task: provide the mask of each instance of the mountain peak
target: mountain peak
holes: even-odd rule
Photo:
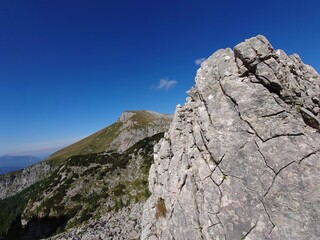
[[[140,121],[143,119],[148,119],[151,121],[155,119],[172,119],[172,115],[166,114],[164,114],[148,110],[129,110],[123,112],[118,120],[120,122],[126,122],[130,119],[134,119],[136,121]]]
[[[125,122],[129,119],[136,114],[135,111],[126,111],[124,112],[123,112],[118,120],[118,121],[123,122]]]

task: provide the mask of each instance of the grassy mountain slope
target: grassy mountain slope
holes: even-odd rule
[[[122,147],[123,151],[145,137],[151,136],[157,133],[166,131],[172,119],[172,116],[166,114],[162,114],[149,111],[127,111],[122,114],[118,121],[107,127],[73,144],[58,151],[49,157],[48,161],[58,164],[72,156],[77,155],[81,155],[91,153],[96,153],[109,150],[113,150],[117,152],[121,152],[121,144],[128,142],[128,146]]]
[[[120,127],[124,124],[120,122],[115,122],[115,123],[89,136],[75,143],[60,150],[56,152],[48,158],[48,161],[52,161],[56,163],[60,163],[60,162],[65,160],[71,156],[84,154],[92,152],[103,152],[106,148],[119,134]]]
[[[125,207],[131,206],[138,203],[143,203],[149,197],[148,184],[148,175],[149,169],[153,161],[153,147],[163,136],[163,132],[150,137],[148,137],[140,141],[122,153],[113,152],[113,151],[74,156],[63,162],[49,177],[30,187],[23,192],[15,196],[15,200],[17,209],[14,216],[6,220],[6,225],[0,234],[0,236],[8,231],[7,227],[11,225],[8,235],[17,239],[21,239],[26,236],[36,239],[50,236],[81,225],[91,220],[97,220],[102,216],[108,214],[113,215]],[[9,210],[11,205],[6,199],[0,201],[0,206],[6,206]],[[42,226],[40,230],[31,226],[38,226],[46,221],[48,226]],[[21,217],[24,227],[19,225],[21,213]]]

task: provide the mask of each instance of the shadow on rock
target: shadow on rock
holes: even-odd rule
[[[34,217],[28,223],[24,228],[21,224],[21,220],[20,215],[13,223],[10,228],[7,234],[2,240],[10,240],[14,239],[19,240],[35,240],[49,237],[53,235],[58,229],[63,230],[65,226],[68,219],[66,216],[38,218]]]

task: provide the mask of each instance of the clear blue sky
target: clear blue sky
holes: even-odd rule
[[[282,48],[289,54],[297,52],[305,62],[320,70],[320,0],[272,0],[268,1],[246,0],[193,1],[109,0],[0,0],[0,154],[25,153],[37,154],[48,148],[56,148],[86,136],[114,122],[124,110],[147,109],[167,113],[173,113],[178,102],[183,104],[186,97],[185,92],[193,85],[197,67],[195,59],[207,57],[220,48],[232,47],[245,39],[261,33],[267,37],[275,48]]]

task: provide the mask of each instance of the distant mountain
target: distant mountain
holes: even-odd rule
[[[88,234],[88,239],[96,239],[97,235],[104,239],[121,239],[117,237],[128,239],[138,239],[141,231],[140,224],[142,213],[142,206],[150,194],[148,190],[148,175],[150,166],[153,162],[153,147],[163,136],[168,129],[172,120],[172,116],[149,111],[126,111],[120,117],[117,122],[95,133],[80,141],[58,151],[46,160],[25,169],[21,172],[0,176],[0,198],[6,198],[0,201],[0,239],[6,235],[5,239],[38,239],[55,235],[62,232],[56,239],[64,239],[63,234],[69,235],[76,239],[79,231],[84,227],[84,231]],[[87,225],[95,224],[102,229],[108,228],[108,231],[87,232]],[[118,226],[122,226],[120,231]],[[1,224],[4,220],[5,224]]]
[[[46,160],[27,168],[22,171],[1,175],[0,180],[0,199],[11,196],[21,191],[36,182],[41,180],[53,170],[58,167],[72,156],[103,152],[111,150],[118,153],[122,153],[139,141],[147,137],[150,137],[158,133],[165,132],[167,131],[172,120],[172,115],[158,113],[146,110],[142,110],[138,111],[125,111],[115,123],[81,140],[54,153]],[[22,166],[18,168],[10,168],[9,171],[13,171],[23,168]]]
[[[67,160],[71,156],[88,154],[91,153],[96,153],[111,150],[121,153],[139,141],[147,137],[150,137],[158,133],[167,131],[172,119],[173,115],[163,114],[146,110],[142,110],[138,111],[125,111],[116,122],[109,126],[79,141],[56,152],[49,157],[47,161],[55,163],[55,165],[59,165],[63,161]]]
[[[33,156],[14,156],[6,155],[0,157],[0,174],[4,174],[8,172],[15,171],[24,168],[40,161],[41,159],[37,157]]]

